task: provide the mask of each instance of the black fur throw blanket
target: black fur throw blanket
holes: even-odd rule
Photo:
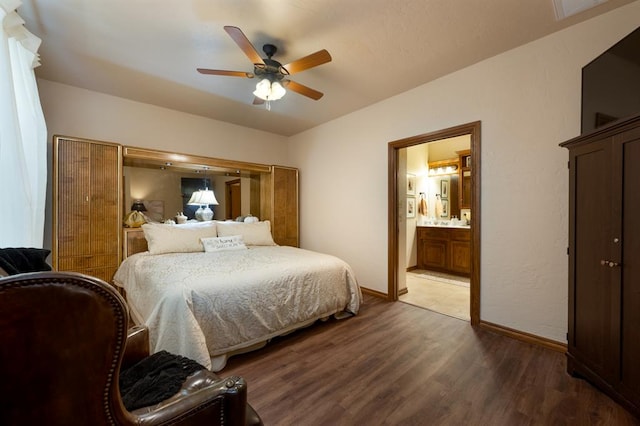
[[[51,271],[51,266],[46,263],[46,259],[51,250],[35,248],[0,248],[0,267],[4,269],[8,275],[12,275],[30,272]]]
[[[161,402],[176,394],[180,389],[186,378],[193,373],[205,367],[195,361],[179,355],[175,355],[164,351],[160,351],[142,360],[120,373],[120,392],[125,408],[130,411],[143,407],[150,406]]]

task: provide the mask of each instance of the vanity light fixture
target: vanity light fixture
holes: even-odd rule
[[[458,169],[458,166],[454,164],[454,165],[443,166],[439,167],[434,167],[429,169],[429,175],[432,176],[448,175],[457,173]]]

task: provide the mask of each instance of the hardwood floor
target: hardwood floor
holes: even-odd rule
[[[566,362],[563,354],[472,327],[466,322],[403,303],[392,303],[365,294],[365,302],[358,316],[339,321],[330,320],[274,340],[263,349],[231,358],[220,376],[239,375],[248,381],[249,401],[263,419],[265,425],[480,425],[639,425],[640,421],[585,381],[570,377],[565,370]]]

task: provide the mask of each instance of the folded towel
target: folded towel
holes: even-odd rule
[[[50,265],[46,263],[46,259],[51,250],[35,248],[0,248],[0,268],[4,269],[8,275],[13,275],[21,273],[47,271],[52,269]]]

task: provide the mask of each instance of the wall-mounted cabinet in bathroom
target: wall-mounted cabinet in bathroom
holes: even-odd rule
[[[457,151],[459,158],[459,162],[460,166],[458,170],[459,172],[458,187],[459,205],[460,209],[471,209],[471,195],[472,181],[471,174],[472,160],[470,150],[464,150],[462,151]]]

